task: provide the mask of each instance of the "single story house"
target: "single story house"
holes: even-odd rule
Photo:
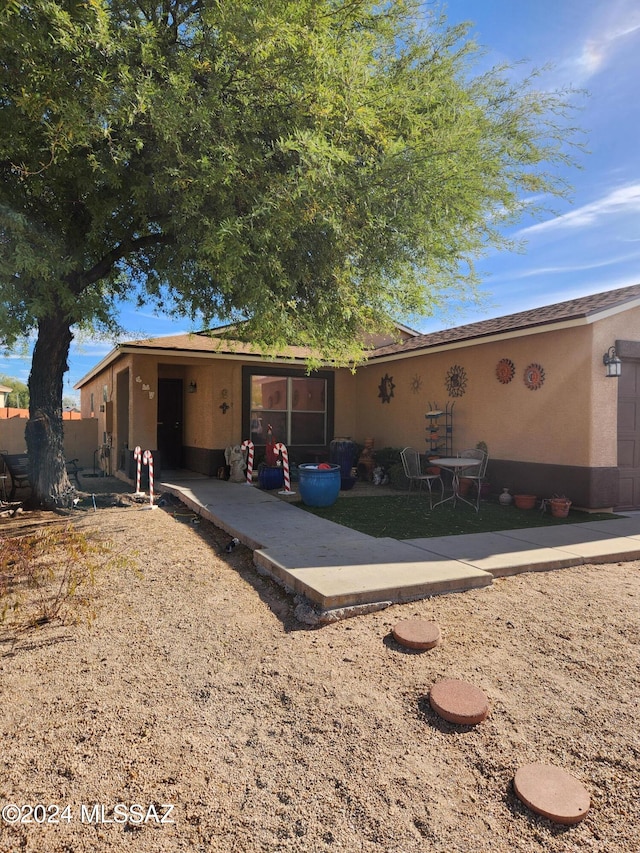
[[[7,405],[7,399],[9,395],[13,390],[11,387],[2,385],[0,383],[0,408],[5,408]]]
[[[399,328],[399,340],[372,340],[366,363],[355,372],[329,365],[307,376],[304,350],[293,347],[277,357],[265,358],[250,345],[206,333],[186,334],[121,343],[79,382],[82,417],[97,417],[102,444],[110,448],[111,467],[133,476],[133,447],[157,451],[156,468],[187,468],[213,477],[224,462],[224,448],[249,439],[255,443],[257,459],[264,449],[267,424],[297,462],[326,458],[332,438],[349,436],[360,443],[371,437],[376,448],[414,446],[420,450],[453,453],[485,441],[490,458],[487,476],[495,493],[505,488],[544,497],[564,493],[578,506],[589,508],[640,508],[640,284],[428,334]],[[620,367],[619,377],[607,375]]]

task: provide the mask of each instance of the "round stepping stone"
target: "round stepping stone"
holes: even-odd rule
[[[398,623],[392,630],[393,637],[400,644],[408,648],[421,650],[430,649],[437,645],[440,640],[441,635],[439,626],[436,622],[418,619],[410,619]]]
[[[557,823],[568,825],[575,824],[584,819],[590,808],[590,797],[588,791],[577,779],[561,768],[551,765],[532,764],[521,767],[516,773],[513,782],[515,792],[519,799],[533,811]]]
[[[488,699],[482,690],[466,682],[455,679],[445,679],[434,684],[430,691],[429,697],[431,706],[436,713],[448,722],[465,725],[474,725],[481,722],[487,717],[489,709]]]

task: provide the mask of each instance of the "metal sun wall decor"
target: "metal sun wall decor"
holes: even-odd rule
[[[379,392],[378,397],[381,398],[382,403],[389,403],[391,398],[394,396],[394,391],[395,385],[393,382],[393,378],[386,373],[382,378],[379,386]]]
[[[527,388],[531,390],[537,390],[541,387],[545,380],[545,372],[542,366],[536,363],[529,364],[524,372],[524,382]]]
[[[422,378],[417,374],[415,374],[410,383],[411,391],[415,394],[419,393],[422,386]]]
[[[507,384],[512,381],[515,374],[515,366],[512,360],[507,358],[503,358],[498,363],[496,367],[496,375],[499,382],[503,384]]]
[[[450,397],[460,397],[466,392],[467,376],[465,369],[459,365],[452,365],[446,375],[445,384]]]

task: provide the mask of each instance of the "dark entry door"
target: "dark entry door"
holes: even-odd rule
[[[624,360],[618,388],[618,458],[619,480],[618,508],[640,508],[640,361]]]
[[[183,383],[181,379],[161,378],[158,382],[158,408],[157,443],[163,469],[176,469],[182,467],[183,420]]]

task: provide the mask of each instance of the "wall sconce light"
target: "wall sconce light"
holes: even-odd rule
[[[603,362],[606,367],[606,377],[620,377],[621,373],[621,361],[616,354],[615,347],[611,346],[603,356]]]
[[[191,381],[187,389],[188,393],[196,393],[197,389],[197,384],[195,381]]]

